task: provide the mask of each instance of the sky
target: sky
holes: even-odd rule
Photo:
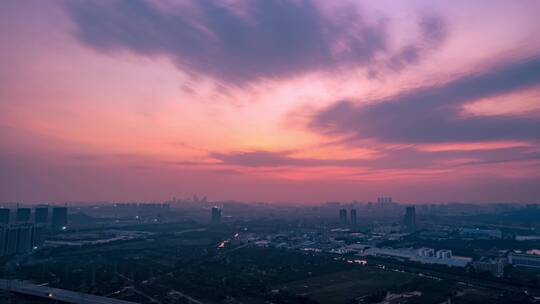
[[[444,202],[540,202],[540,33],[540,1],[424,1],[226,0],[175,1],[161,0],[59,1],[5,0],[0,6],[0,201],[40,202],[49,201],[117,201],[164,200],[172,197],[207,196],[211,200],[230,200],[308,203],[331,201],[373,201],[379,196],[392,196],[398,202],[417,203]]]

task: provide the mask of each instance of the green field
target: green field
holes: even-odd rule
[[[276,288],[288,291],[295,294],[300,294],[317,301],[321,303],[345,303],[349,300],[377,292],[381,290],[389,290],[414,281],[414,277],[411,274],[385,271],[370,267],[365,267],[357,266],[360,268],[353,270],[337,272],[300,280],[277,286]]]

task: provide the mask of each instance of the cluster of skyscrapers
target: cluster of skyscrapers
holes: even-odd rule
[[[348,216],[348,209],[339,209],[339,221],[342,226],[346,226],[349,225],[353,226],[357,225],[357,209],[350,209],[350,216]],[[416,215],[415,206],[407,206],[405,210],[404,221],[404,225],[409,229],[414,230],[416,227]],[[382,197],[377,200],[381,204],[391,204],[393,203],[391,198]]]
[[[13,219],[11,216],[11,210],[7,208],[0,208],[0,256],[10,255],[28,252],[40,246],[44,243],[46,231],[50,228],[54,231],[58,231],[66,229],[67,225],[67,207],[53,207],[51,219],[49,222],[49,206],[39,206],[34,209],[33,218],[32,217],[32,208],[19,208],[15,209],[15,215]]]

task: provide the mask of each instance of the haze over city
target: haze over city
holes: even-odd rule
[[[0,0],[0,304],[533,304],[540,303],[540,0],[491,1],[291,0]]]
[[[33,202],[163,200],[176,196],[206,195],[214,200],[320,203],[331,200],[372,200],[381,195],[391,195],[404,202],[535,202],[540,196],[540,25],[538,1],[402,1],[118,1],[2,1],[0,12],[0,136],[0,201]]]

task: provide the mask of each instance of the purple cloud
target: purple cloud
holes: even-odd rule
[[[191,5],[192,9],[165,10],[154,5],[150,1],[134,0],[112,1],[66,1],[66,7],[77,28],[77,37],[85,44],[101,51],[125,49],[147,56],[164,55],[169,57],[181,68],[208,75],[226,82],[243,82],[264,78],[288,76],[314,70],[374,64],[375,56],[382,53],[392,57],[393,65],[401,65],[418,61],[422,53],[423,46],[411,44],[396,55],[390,54],[387,45],[388,35],[384,21],[370,23],[354,8],[343,9],[333,16],[324,12],[312,1],[254,1],[246,2],[245,14],[239,14],[234,7],[230,7],[219,1],[194,1]],[[437,17],[426,17],[420,21],[420,31],[426,43],[440,43],[445,36],[444,23]]]
[[[408,44],[391,56],[387,65],[393,70],[398,70],[402,69],[408,65],[417,63],[431,50],[440,47],[447,37],[448,33],[443,19],[437,16],[428,15],[422,18],[419,23],[421,37],[419,42]]]
[[[418,88],[381,100],[372,100],[363,105],[347,101],[339,101],[315,114],[309,124],[310,129],[330,135],[346,136],[350,142],[367,139],[396,143],[431,143],[506,140],[540,140],[540,120],[532,117],[507,115],[489,116],[463,116],[460,112],[463,105],[482,98],[492,97],[531,87],[540,84],[540,56],[520,61],[501,65],[486,72],[463,76],[445,84]]]

